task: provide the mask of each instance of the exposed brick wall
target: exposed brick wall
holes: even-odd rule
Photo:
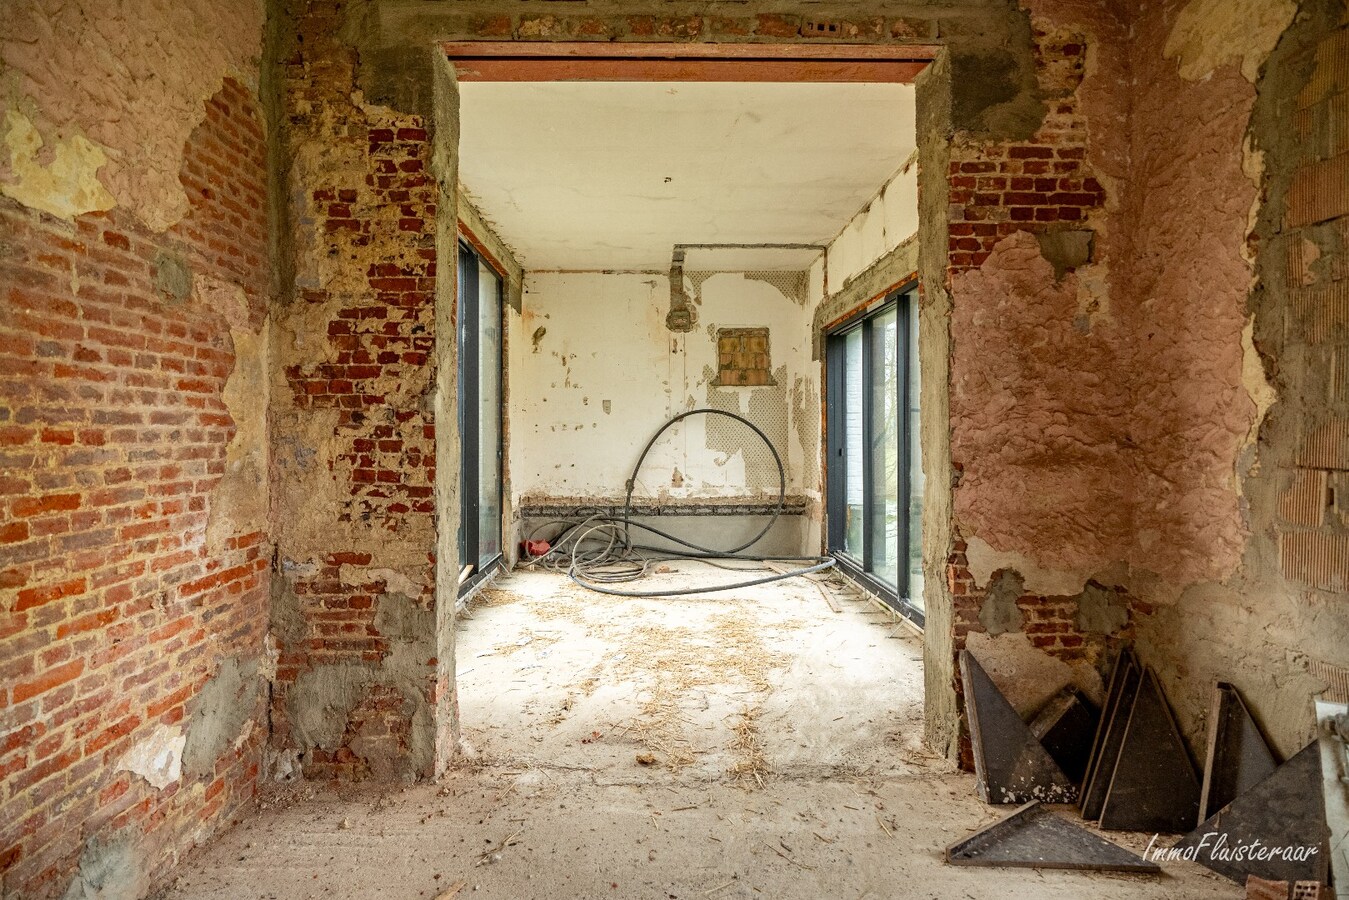
[[[952,147],[949,165],[950,203],[950,246],[948,270],[951,275],[983,265],[999,240],[1019,230],[1042,231],[1058,223],[1084,225],[1092,212],[1104,207],[1105,191],[1087,162],[1088,123],[1076,94],[1084,75],[1088,38],[1079,34],[1063,35],[1035,29],[1037,75],[1042,90],[1052,98],[1043,124],[1032,138],[1022,142],[974,143],[957,141]]]
[[[265,532],[231,533],[215,548],[205,538],[235,425],[221,394],[236,362],[229,321],[200,295],[166,296],[161,270],[165,254],[183,262],[199,284],[229,284],[241,289],[244,303],[234,311],[238,328],[260,327],[266,308],[265,148],[258,104],[249,88],[227,79],[187,143],[181,175],[191,211],[168,232],[154,234],[122,208],[65,222],[0,199],[0,285],[0,609],[0,865],[5,896],[43,897],[63,894],[87,839],[131,835],[146,877],[161,875],[183,850],[238,813],[253,794],[266,727],[260,702],[249,708],[255,726],[234,737],[206,775],[183,777],[161,790],[116,766],[121,756],[161,726],[189,729],[203,688],[227,657],[260,658],[266,624],[270,549]]]
[[[404,703],[388,685],[389,677],[416,682],[428,703],[435,691],[435,653],[423,655],[420,672],[394,673],[381,669],[392,649],[377,623],[382,597],[395,590],[428,609],[433,599],[435,539],[433,381],[436,186],[429,172],[430,144],[423,120],[353,103],[355,53],[340,43],[342,3],[297,1],[289,7],[299,37],[284,60],[286,144],[296,157],[302,195],[292,206],[295,231],[284,252],[295,253],[296,283],[282,302],[281,324],[299,336],[279,345],[275,447],[282,462],[281,479],[295,478],[296,468],[308,468],[324,487],[322,504],[301,493],[284,511],[277,542],[298,621],[275,629],[281,649],[273,701],[274,743],[299,754],[306,776],[359,777],[371,773],[370,759],[410,759],[408,721],[397,721]],[[291,725],[292,686],[304,673],[349,664],[376,672],[375,681],[349,709],[335,711],[340,739],[330,746],[301,745]]]

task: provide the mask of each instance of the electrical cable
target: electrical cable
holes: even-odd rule
[[[594,507],[577,507],[572,518],[548,520],[532,530],[530,540],[555,525],[562,529],[549,540],[550,550],[528,562],[549,569],[566,573],[574,583],[589,590],[613,596],[636,598],[679,596],[733,590],[821,572],[835,565],[832,556],[768,556],[745,553],[768,534],[784,510],[786,494],[785,468],[777,450],[762,429],[739,414],[712,408],[698,408],[674,416],[652,435],[641,452],[625,486],[625,497],[621,516],[614,516]],[[703,546],[650,525],[632,520],[633,496],[638,476],[647,456],[665,432],[681,421],[696,415],[720,415],[746,425],[770,451],[778,472],[778,493],[771,517],[754,536],[730,549],[719,549]],[[653,564],[669,560],[694,560],[732,571],[754,571],[725,566],[723,562],[804,562],[806,566],[744,581],[687,589],[639,591],[619,589],[607,585],[632,582],[649,575]],[[673,548],[634,543],[631,533],[634,528],[653,534],[679,546]]]

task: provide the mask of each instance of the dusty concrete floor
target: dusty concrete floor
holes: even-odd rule
[[[459,626],[460,711],[470,758],[439,783],[408,788],[309,785],[288,788],[259,814],[190,859],[166,896],[174,898],[599,898],[1036,898],[1238,898],[1242,889],[1189,863],[1169,863],[1161,877],[945,866],[944,846],[1008,812],[977,801],[972,776],[954,771],[921,748],[921,643],[858,599],[835,591],[836,614],[816,587],[798,580],[736,592],[667,600],[624,600],[588,594],[553,575],[522,572],[501,581]],[[691,563],[660,579],[670,585],[720,579],[724,574]],[[1111,834],[1111,838],[1141,851],[1150,836]]]

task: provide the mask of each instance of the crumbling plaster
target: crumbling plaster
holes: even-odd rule
[[[1177,59],[1180,77],[1193,82],[1205,80],[1217,70],[1234,62],[1239,63],[1241,75],[1249,82],[1255,83],[1261,66],[1272,51],[1283,32],[1290,25],[1297,10],[1295,0],[1193,0],[1178,9],[1165,42],[1163,56]]]
[[[967,540],[970,572],[982,588],[1004,569],[1023,575],[1027,590],[1050,597],[1076,594],[1090,579],[1127,588],[1128,619],[1144,661],[1156,667],[1192,745],[1200,746],[1213,682],[1236,682],[1279,749],[1290,754],[1312,733],[1309,698],[1323,686],[1307,669],[1313,660],[1346,666],[1349,628],[1334,599],[1281,578],[1275,531],[1278,503],[1311,423],[1332,415],[1335,401],[1313,385],[1327,358],[1286,343],[1289,290],[1332,275],[1346,250],[1330,239],[1303,253],[1301,235],[1281,239],[1291,174],[1300,156],[1290,102],[1311,76],[1309,45],[1335,26],[1335,3],[1306,3],[1294,28],[1289,4],[1268,4],[1260,11],[1196,1],[1153,6],[1140,14],[1126,67],[1129,117],[1123,177],[1112,176],[1104,213],[1091,218],[1110,268],[1092,314],[1039,346],[1072,381],[1042,395],[1054,375],[1037,373],[1014,387],[1016,414],[1036,415],[1051,440],[1026,449],[1073,461],[1059,478],[1037,458],[1028,472],[1015,466],[1015,441],[965,451],[958,411],[953,453],[963,467],[956,493],[956,522]],[[981,269],[957,275],[952,407],[1004,382],[987,360],[986,326],[1016,329],[1013,347],[1034,347],[1043,326],[986,301],[1053,305],[1052,323],[1068,321],[1075,287],[1080,295],[1099,259],[1052,285],[1046,263],[1027,240],[1014,234],[1001,242]],[[1120,626],[1120,607],[1080,596],[1078,627]],[[1053,401],[1072,408],[1060,422],[1085,431],[1058,445]],[[1053,497],[1056,484],[1087,484],[1089,497]],[[996,497],[996,492],[1029,479],[1033,498]],[[1090,65],[1079,91],[1084,102],[1102,74]],[[1101,167],[1094,114],[1088,158]],[[961,316],[960,292],[985,301]],[[1088,455],[1074,459],[1065,449],[1101,454],[1099,470]],[[1316,261],[1286,277],[1293,258]],[[987,422],[967,435],[979,442],[990,434]],[[981,652],[1008,639],[978,637]],[[1096,338],[1104,338],[1105,356],[1091,355]],[[1027,505],[1041,515],[1016,520]]]
[[[382,780],[411,779],[432,771],[435,763],[435,723],[426,688],[427,664],[435,655],[434,611],[409,597],[387,592],[376,599],[375,628],[389,643],[391,649],[376,662],[339,662],[315,666],[301,672],[286,696],[292,740],[304,753],[313,748],[334,752],[346,747],[361,761],[370,775]],[[410,731],[405,747],[367,737],[368,722],[352,728],[352,714],[376,685],[392,688],[403,701],[397,715],[409,723]]]
[[[28,0],[8,7],[0,51],[5,62],[0,77],[7,154],[0,154],[0,190],[31,207],[65,218],[118,206],[127,208],[153,231],[163,231],[186,216],[190,204],[179,178],[186,140],[205,115],[205,102],[217,92],[226,76],[256,87],[264,14],[263,0],[251,0],[225,5],[204,0],[118,0],[117,4]]]
[[[1094,574],[1121,563],[1182,584],[1232,573],[1243,542],[1236,457],[1256,415],[1243,384],[1244,295],[1251,281],[1243,227],[1256,191],[1241,169],[1242,107],[1227,111],[1232,85],[1210,79],[1186,116],[1185,136],[1148,132],[1168,121],[1135,104],[1127,132],[1105,109],[1127,107],[1121,91],[1141,82],[1166,84],[1156,95],[1176,96],[1165,70],[1130,76],[1118,49],[1118,25],[1075,3],[1053,15],[1090,35],[1088,65],[1078,91],[1089,121],[1089,161],[1110,188],[1104,209],[1088,218],[1097,233],[1091,264],[1056,273],[1043,243],[1020,231],[1002,240],[981,268],[955,275],[953,292],[994,301],[956,306],[956,331],[972,337],[957,344],[952,364],[956,422],[954,454],[963,467],[956,503],[956,517],[970,546],[970,564],[980,585],[995,568],[1017,563],[1033,589],[1049,593],[1072,593]],[[987,353],[989,335],[1003,358]],[[1203,266],[1198,276],[1187,267],[1194,261]]]
[[[278,761],[298,757],[306,772],[399,779],[430,776],[438,760],[437,724],[454,727],[453,709],[434,714],[454,656],[437,653],[436,605],[437,503],[430,479],[440,442],[432,439],[438,362],[434,357],[437,233],[442,216],[454,222],[453,188],[437,203],[443,180],[428,173],[430,122],[366,100],[354,83],[354,58],[345,24],[364,4],[334,9],[277,3],[270,12],[265,83],[275,135],[271,151],[273,290],[270,360],[271,523],[280,562],[272,593],[271,635],[279,649],[271,734]],[[390,631],[389,606],[405,604],[420,616],[417,640]],[[441,258],[454,259],[452,236]]]
[[[1271,89],[1262,123],[1252,82],[1293,14],[1286,3],[1243,14],[1244,4],[1215,6],[1197,0],[1143,9],[1130,41],[1096,4],[1027,4],[1038,29],[1075,28],[1087,39],[1087,68],[1076,93],[1088,122],[1088,161],[1106,189],[1106,202],[1086,223],[1095,234],[1088,264],[1052,272],[1050,253],[1015,234],[1002,240],[981,268],[955,274],[952,373],[953,456],[958,466],[954,517],[976,586],[987,589],[1001,570],[1021,574],[1027,591],[1056,602],[1077,596],[1079,629],[1134,633],[1144,660],[1157,667],[1188,736],[1199,746],[1212,682],[1234,679],[1256,707],[1269,710],[1266,725],[1282,750],[1296,750],[1312,722],[1306,700],[1320,684],[1306,673],[1309,659],[1344,664],[1345,624],[1328,602],[1278,578],[1278,550],[1270,541],[1276,496],[1290,481],[1269,463],[1288,463],[1307,428],[1302,413],[1287,412],[1289,394],[1303,400],[1310,354],[1281,352],[1283,245],[1270,240],[1284,216],[1279,202],[1297,155],[1288,108],[1301,83]],[[1050,438],[1027,442],[1018,460],[1017,438],[983,442],[1008,422],[977,421],[999,386],[1012,387],[1012,431],[1023,414]],[[970,638],[981,653],[1020,652],[1015,634]],[[1304,32],[1322,35],[1336,13],[1304,3]],[[1010,381],[993,356],[1009,357],[1027,377]],[[1283,157],[1283,182],[1263,177],[1275,155]],[[1104,607],[1092,592],[1092,581],[1113,586]],[[1066,484],[1087,487],[1081,494],[1060,493]],[[1319,242],[1302,259],[1319,258]]]
[[[1299,581],[1286,569],[1282,547],[1291,519],[1287,498],[1309,453],[1319,423],[1344,413],[1343,396],[1332,386],[1331,334],[1306,328],[1297,311],[1304,291],[1326,290],[1323,309],[1331,312],[1330,287],[1349,270],[1349,246],[1335,237],[1334,226],[1304,225],[1292,189],[1299,168],[1328,151],[1303,133],[1310,112],[1295,112],[1317,78],[1324,51],[1349,22],[1349,9],[1339,0],[1310,0],[1299,4],[1295,18],[1287,3],[1270,3],[1261,15],[1243,15],[1244,3],[1227,6],[1209,22],[1206,37],[1187,34],[1207,4],[1197,1],[1188,5],[1167,4],[1140,24],[1143,36],[1168,34],[1167,49],[1182,48],[1177,61],[1152,64],[1163,71],[1143,100],[1170,117],[1176,104],[1206,115],[1206,128],[1225,133],[1202,164],[1228,173],[1223,180],[1234,185],[1242,163],[1248,181],[1239,196],[1250,202],[1250,215],[1234,203],[1223,212],[1228,228],[1197,244],[1189,235],[1189,255],[1203,259],[1225,258],[1230,276],[1217,282],[1235,300],[1221,318],[1225,369],[1239,368],[1246,396],[1232,403],[1246,409],[1245,422],[1232,421],[1219,464],[1232,466],[1240,493],[1241,540],[1230,550],[1225,570],[1185,586],[1177,600],[1135,618],[1140,651],[1158,665],[1170,698],[1193,740],[1203,725],[1214,680],[1235,683],[1278,751],[1291,756],[1315,733],[1310,698],[1325,687],[1313,664],[1349,667],[1349,618],[1345,614],[1343,592]],[[1305,526],[1331,514],[1324,487],[1295,505]],[[1262,50],[1258,58],[1232,50],[1242,45]],[[1222,90],[1223,115],[1213,116],[1217,90]],[[1198,190],[1210,191],[1205,170]],[[1323,456],[1323,465],[1343,464]],[[1243,423],[1247,431],[1230,436]]]
[[[222,399],[235,426],[235,433],[226,449],[225,471],[212,496],[206,535],[208,549],[220,550],[229,538],[239,534],[268,530],[270,453],[268,425],[269,399],[269,325],[266,320],[259,329],[250,328],[245,318],[230,329],[234,352],[234,367],[225,384]]]
[[[952,455],[963,467],[953,512],[967,541],[977,538],[1003,552],[1019,551],[1047,570],[1088,571],[1108,564],[1126,551],[1131,533],[1123,448],[1131,411],[1126,360],[1121,360],[1121,334],[1100,323],[1084,332],[1077,323],[1079,279],[1071,273],[1058,282],[1033,233],[1019,230],[999,243],[983,267],[958,274],[951,282],[956,300],[952,327],[956,337],[951,365]]]
[[[950,595],[938,568],[951,547],[946,411],[946,350],[949,338],[949,300],[945,292],[946,238],[944,216],[946,138],[955,131],[971,143],[1024,140],[1036,132],[1051,100],[1036,76],[1036,54],[1030,17],[1012,3],[993,0],[930,8],[880,2],[871,11],[875,17],[858,18],[854,7],[822,5],[811,12],[843,21],[842,33],[854,39],[921,43],[939,41],[950,49],[933,67],[941,76],[919,78],[928,84],[928,124],[935,127],[922,164],[933,165],[925,198],[936,224],[924,233],[923,270],[930,278],[921,316],[924,346],[934,348],[923,375],[924,445],[929,493],[924,516],[928,538],[929,644],[929,729],[935,743],[945,748],[953,746],[955,703],[951,665]],[[801,15],[794,7],[710,10],[703,5],[667,5],[648,17],[630,6],[597,2],[561,12],[547,3],[476,5],[473,10],[388,0],[356,8],[340,31],[358,52],[357,81],[369,101],[416,113],[444,113],[444,104],[432,104],[432,83],[453,85],[453,75],[439,75],[440,65],[421,50],[428,42],[489,36],[525,39],[571,39],[597,36],[610,39],[685,40],[710,38],[777,41],[799,32]],[[442,516],[453,515],[452,488],[446,482],[457,471],[448,447],[438,442],[440,484],[437,491]],[[453,376],[442,353],[438,397],[453,397]],[[441,519],[442,555],[447,524]],[[442,269],[438,276],[448,282],[453,276]]]
[[[512,487],[530,502],[569,496],[621,502],[627,477],[646,440],[673,415],[697,407],[710,407],[744,415],[764,429],[785,466],[787,493],[796,495],[813,486],[818,451],[818,407],[791,403],[792,386],[800,381],[799,394],[818,393],[818,365],[812,362],[805,337],[809,314],[780,279],[764,273],[685,273],[686,289],[699,310],[699,327],[686,334],[672,334],[665,325],[663,299],[670,294],[665,273],[537,273],[528,275],[521,314],[508,314],[511,334],[538,334],[537,342],[513,341],[511,355]],[[774,499],[780,482],[771,454],[749,430],[727,418],[699,416],[680,423],[652,449],[639,476],[636,498],[679,502],[723,498]],[[769,349],[775,384],[755,387],[721,387],[716,384],[718,328],[769,326]]]
[[[1256,199],[1255,186],[1241,167],[1243,104],[1231,114],[1232,41],[1204,35],[1207,18],[1197,6],[1188,13],[1171,46],[1187,68],[1209,55],[1228,62],[1207,80],[1211,105],[1181,101],[1199,127],[1194,135],[1166,135],[1195,169],[1213,169],[1222,185],[1150,235],[1128,226],[1172,211],[1152,195],[1193,190],[1193,180],[1168,184],[1165,169],[1135,152],[1148,134],[1129,95],[1146,67],[1131,57],[1130,46],[1159,56],[1172,31],[1164,28],[1151,43],[1132,40],[1106,3],[1026,3],[1028,14],[1007,3],[969,4],[942,10],[910,32],[912,40],[940,40],[951,48],[919,80],[923,282],[922,341],[939,361],[923,365],[924,452],[929,484],[925,516],[929,572],[928,732],[943,748],[952,746],[954,707],[949,588],[936,570],[957,538],[971,542],[971,566],[988,573],[1014,567],[1030,589],[1070,598],[1094,577],[1139,593],[1139,612],[1153,600],[1174,602],[1188,584],[1232,577],[1248,544],[1242,480],[1252,457],[1248,445],[1272,399],[1253,354],[1263,352],[1261,326],[1245,313],[1251,276],[1243,228]],[[1087,159],[1106,191],[1103,206],[1089,215],[1089,261],[1063,259],[1040,240],[1010,234],[981,267],[955,274],[947,292],[946,164],[952,147],[977,156],[986,145],[1031,138],[1056,100],[1053,73],[1037,82],[1032,27],[1061,41],[1081,35],[1087,46],[1085,75],[1074,93],[1088,123]],[[560,15],[540,4],[461,11],[390,1],[347,31],[363,50],[360,82],[371,99],[407,110],[427,109],[426,62],[404,48],[413,33],[421,40],[479,36],[491,27],[499,37],[546,38],[577,37],[584,16],[602,17],[612,8],[600,2]],[[1002,380],[998,358],[1024,377],[1027,397],[1004,446],[984,448],[974,398],[982,384]],[[1209,298],[1187,294],[1180,272],[1140,273],[1132,260],[1157,258],[1167,250],[1196,254],[1217,288]],[[1026,475],[1049,492],[1038,498],[999,493]],[[1172,329],[1155,355],[1148,336],[1148,317],[1155,314]],[[1245,42],[1260,47],[1276,20],[1259,16]],[[1046,429],[1052,440],[1044,452],[1015,428]],[[1014,299],[999,317],[980,309],[1009,290]],[[442,356],[440,397],[453,397],[453,376]],[[443,515],[453,515],[452,489],[443,482],[438,494]],[[948,418],[946,350],[954,338]],[[1089,490],[1070,494],[1064,487],[1080,475]],[[1172,22],[1181,4],[1166,4],[1157,15]],[[1135,475],[1149,484],[1152,493],[1127,489]],[[677,30],[652,34],[663,39],[698,37]],[[1018,352],[1025,337],[1042,355]],[[1247,71],[1257,65],[1244,52],[1238,60]],[[1022,309],[1053,321],[1027,321]],[[1157,488],[1174,501],[1157,505]],[[1193,322],[1185,315],[1197,298]]]

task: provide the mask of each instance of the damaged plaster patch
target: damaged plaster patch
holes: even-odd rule
[[[1089,633],[1097,633],[1109,635],[1118,633],[1128,624],[1129,614],[1127,606],[1115,592],[1107,590],[1095,584],[1088,584],[1078,598],[1078,612],[1076,616],[1076,624],[1081,631]]]
[[[1019,573],[1027,593],[1045,596],[1071,596],[1082,591],[1090,574],[1047,569],[1019,553],[998,551],[977,535],[966,539],[967,546],[966,555],[969,569],[978,588],[988,588],[994,572],[1006,569]]]
[[[967,647],[1021,717],[1028,720],[1065,687],[1071,685],[1076,687],[1095,703],[1099,704],[1105,699],[1101,675],[1088,663],[1079,660],[1071,665],[1033,646],[1028,635],[1021,633],[1007,633],[995,636],[974,632],[968,636]]]
[[[1203,80],[1219,67],[1230,62],[1239,63],[1242,75],[1254,84],[1260,68],[1297,12],[1297,3],[1292,0],[1191,0],[1179,13],[1166,41],[1164,55],[1167,59],[1178,58],[1180,76],[1191,81]]]
[[[1092,260],[1095,232],[1090,229],[1056,229],[1037,233],[1041,254],[1053,267],[1056,281],[1061,280],[1068,271],[1075,270],[1088,264]]]
[[[162,249],[156,256],[153,263],[155,288],[160,298],[175,306],[185,301],[192,295],[194,279],[193,274],[186,260],[182,255]]]
[[[809,271],[789,271],[770,270],[766,271],[747,271],[742,274],[745,279],[761,281],[775,288],[787,299],[799,306],[805,306],[809,298]]]
[[[299,598],[295,591],[292,576],[283,569],[283,573],[271,579],[269,629],[269,637],[281,644],[290,645],[303,640],[307,632]]]
[[[302,777],[302,769],[299,751],[292,749],[275,749],[267,746],[264,750],[263,768],[265,777],[269,780],[281,783],[286,783],[296,781]]]
[[[222,316],[227,324],[234,329],[248,329],[250,324],[250,305],[244,288],[237,283],[223,280],[209,274],[194,276],[184,261],[183,266],[186,271],[180,276],[162,276],[157,271],[156,278],[163,281],[166,289],[175,289],[171,278],[181,279],[178,283],[180,290],[181,280],[185,280],[194,303],[201,308]],[[160,264],[157,258],[156,267]]]
[[[129,829],[105,838],[93,837],[87,843],[80,857],[78,870],[65,892],[63,900],[140,900],[149,890],[150,880],[141,859],[141,854]]]
[[[380,596],[377,602],[374,623],[376,630],[388,640],[427,644],[436,629],[433,609],[419,605],[410,595],[392,591]]]
[[[115,771],[129,771],[140,776],[159,791],[180,779],[182,770],[182,759],[186,738],[180,727],[159,725],[149,736],[133,745],[116,764]]]
[[[162,232],[186,215],[190,205],[180,180],[184,149],[193,130],[206,116],[206,101],[218,92],[226,76],[256,86],[264,18],[262,0],[223,4],[202,0],[124,0],[118,4],[44,1],[8,5],[6,27],[0,33],[0,54],[11,86],[9,108],[19,99],[32,107],[32,127],[57,149],[80,136],[106,152],[106,161],[95,167],[104,190],[97,206],[75,201],[74,207],[107,209],[114,205],[130,210],[154,231]],[[11,180],[13,158],[0,162],[0,183]],[[91,157],[83,160],[79,171],[90,174]]]
[[[752,388],[722,388],[715,384],[717,373],[709,366],[704,366],[703,377],[706,388],[706,403],[708,407],[742,415],[758,425],[771,442],[785,466],[788,456],[788,411],[786,366],[782,365],[772,371],[774,385]],[[706,423],[706,448],[730,458],[739,455],[744,463],[744,484],[751,493],[772,494],[779,489],[779,473],[771,452],[760,439],[742,424],[726,417],[711,416]],[[748,410],[742,410],[740,398],[743,393],[748,393]]]
[[[1033,66],[1028,65],[1024,55],[1002,47],[952,50],[952,120],[958,127],[978,135],[1006,135],[1013,140],[1032,135],[1043,120],[1045,108],[1036,84]]]
[[[268,361],[269,325],[265,320],[259,331],[230,328],[235,358],[234,368],[226,380],[221,399],[235,424],[235,432],[226,449],[225,471],[211,498],[207,530],[207,546],[213,553],[223,548],[226,540],[237,535],[266,530],[269,509],[268,496],[268,393],[270,378]]]
[[[328,335],[328,324],[337,318],[346,301],[339,298],[322,301],[301,300],[286,305],[277,320],[277,349],[288,359],[303,362],[308,367],[336,361],[340,352]]]
[[[1021,631],[1024,619],[1017,602],[1024,590],[1021,577],[1012,570],[1000,571],[989,586],[979,614],[980,621],[989,635],[994,635]]]
[[[277,418],[277,430],[288,437],[276,442],[274,450],[272,488],[276,494],[275,508],[287,512],[273,523],[278,546],[284,547],[288,557],[301,563],[322,559],[335,547],[347,547],[358,550],[367,545],[380,550],[386,559],[392,551],[406,549],[394,544],[382,548],[374,536],[358,537],[358,525],[344,514],[350,500],[351,468],[340,460],[330,461],[340,410],[320,409],[282,413]],[[412,563],[417,554],[409,551],[407,563]]]
[[[4,141],[8,151],[8,172],[0,180],[0,192],[29,207],[69,220],[91,211],[111,209],[117,202],[97,178],[98,170],[109,161],[103,149],[78,133],[63,140],[55,138],[44,139],[30,119],[19,110],[12,108],[6,111]]]
[[[366,694],[375,674],[368,665],[348,662],[317,665],[300,673],[286,695],[293,740],[302,748],[316,747],[328,751],[335,751],[339,746],[351,714]]]
[[[1242,331],[1242,383],[1256,410],[1247,431],[1243,443],[1243,449],[1253,447],[1257,441],[1260,428],[1269,410],[1277,400],[1277,394],[1267,377],[1262,359],[1254,343],[1254,315],[1251,315]],[[1244,478],[1238,478],[1238,488],[1244,484]]]
[[[329,752],[339,749],[347,738],[349,749],[368,764],[372,775],[378,778],[429,774],[434,764],[435,720],[426,692],[435,670],[428,663],[436,655],[435,612],[400,594],[387,592],[376,599],[374,629],[389,642],[389,652],[378,662],[363,663],[349,662],[319,665],[301,672],[285,697],[292,725],[292,737],[303,753],[314,747]],[[411,724],[407,747],[398,748],[389,741],[387,732],[369,722],[358,725],[353,738],[348,732],[353,715],[377,685],[396,689],[404,701],[399,716]]]
[[[401,595],[410,598],[420,597],[423,591],[422,583],[402,572],[388,568],[375,568],[343,563],[339,570],[339,578],[342,583],[353,585],[364,585],[376,582],[383,582],[385,592]]]
[[[223,660],[196,700],[196,709],[188,726],[183,754],[183,768],[190,777],[200,777],[212,773],[218,758],[235,744],[257,707],[259,695],[258,663],[255,659],[242,662],[237,658],[230,657]]]
[[[795,376],[792,385],[792,421],[799,445],[807,458],[813,458],[818,455],[819,449],[821,413],[819,391],[814,379],[809,379],[804,376]],[[817,474],[815,468],[809,467],[811,475]]]
[[[1001,551],[978,576],[984,581],[997,568],[1016,568],[1032,593],[1070,595],[1079,592],[1086,578],[1062,573],[1088,573],[1127,556],[1133,538],[1129,491],[1131,463],[1122,422],[1129,421],[1134,402],[1120,324],[1104,316],[1084,333],[1079,327],[1079,276],[1070,272],[1057,282],[1034,234],[1020,230],[998,242],[981,268],[960,273],[952,278],[952,333],[963,337],[954,341],[950,370],[951,459],[964,469],[953,495],[954,517],[962,534],[986,542],[981,549]],[[971,542],[970,563],[979,552]]]

